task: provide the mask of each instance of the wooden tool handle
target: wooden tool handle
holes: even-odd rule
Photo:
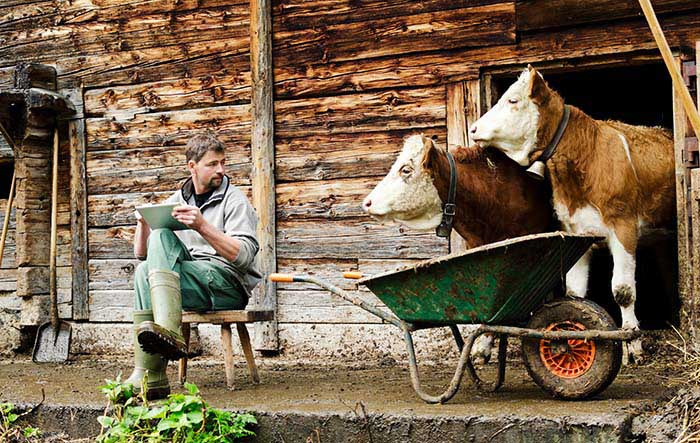
[[[56,255],[57,233],[57,205],[58,171],[58,158],[59,144],[58,127],[54,130],[53,151],[52,176],[51,213],[51,223],[50,227],[51,231],[50,246],[49,278],[51,310],[51,322],[55,330],[58,330],[59,324],[56,279]]]
[[[11,208],[13,203],[16,178],[16,173],[13,171],[13,175],[9,194],[5,212],[5,216],[3,224],[2,233],[0,237],[0,268],[2,265],[2,261],[4,252],[4,248],[9,225],[9,221],[11,213]]]
[[[683,80],[678,66],[675,62],[669,46],[661,28],[652,6],[650,0],[638,0],[643,11],[666,66],[671,76],[674,88],[679,95],[685,111],[689,118],[696,137],[700,138],[700,115],[686,86]]]
[[[362,272],[352,271],[346,271],[348,272],[343,272],[343,277],[347,279],[359,279],[363,278],[364,274],[360,273]]]
[[[294,282],[294,276],[291,274],[273,273],[269,275],[269,280],[275,282]]]

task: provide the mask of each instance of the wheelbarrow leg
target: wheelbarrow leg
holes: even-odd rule
[[[470,354],[475,338],[483,332],[476,334],[470,334],[467,339],[462,348],[458,365],[454,375],[448,388],[442,394],[435,396],[426,393],[421,386],[413,342],[411,334],[406,325],[402,325],[402,328],[409,358],[410,375],[412,384],[415,391],[421,399],[430,404],[443,403],[451,399],[456,393],[459,388]]]
[[[477,388],[481,391],[488,392],[494,392],[499,389],[503,382],[505,376],[506,364],[506,357],[508,338],[504,333],[497,336],[499,340],[498,361],[498,370],[496,382],[490,383],[484,382],[478,375],[469,358],[467,361],[467,372]],[[468,341],[476,341],[474,340],[484,332],[478,333],[475,332],[468,337]]]
[[[464,341],[462,336],[457,326],[455,325],[451,325],[449,326],[451,330],[457,346],[459,352],[462,352],[464,345]]]

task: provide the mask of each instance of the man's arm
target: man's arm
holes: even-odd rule
[[[137,215],[137,221],[135,233],[134,238],[134,253],[135,257],[141,260],[145,260],[147,256],[147,248],[148,238],[150,234],[150,228],[147,222],[141,217]]]
[[[218,230],[212,225],[204,219],[199,208],[187,205],[182,205],[174,208],[173,215],[177,220],[198,232],[214,249],[220,256],[233,263],[239,255],[241,248],[241,241]]]

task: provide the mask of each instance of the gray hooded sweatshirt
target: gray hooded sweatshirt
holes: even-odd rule
[[[221,184],[200,208],[201,213],[206,221],[225,234],[235,238],[240,242],[240,250],[235,260],[231,262],[220,256],[208,242],[195,230],[180,230],[175,232],[178,237],[188,249],[193,258],[198,259],[214,260],[222,265],[226,269],[230,270],[246,291],[248,296],[261,279],[261,275],[257,268],[255,257],[259,249],[256,233],[258,218],[253,208],[244,194],[230,182],[228,177],[224,176]],[[191,177],[183,184],[182,188],[167,199],[166,203],[186,204],[196,206],[194,188]]]

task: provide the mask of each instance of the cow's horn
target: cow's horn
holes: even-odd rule
[[[544,180],[545,168],[545,163],[541,161],[537,160],[538,161],[533,162],[531,166],[525,172],[531,177],[538,180]]]

